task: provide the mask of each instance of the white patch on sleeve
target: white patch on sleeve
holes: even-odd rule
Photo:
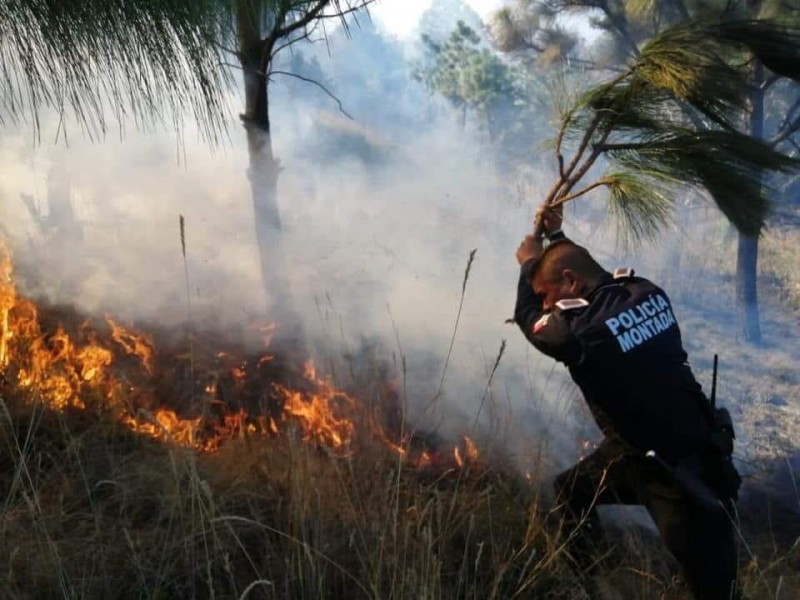
[[[589,305],[589,303],[586,299],[580,298],[573,298],[571,299],[564,299],[556,302],[555,306],[563,312],[575,309],[584,307]]]

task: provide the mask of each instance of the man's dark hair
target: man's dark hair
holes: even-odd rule
[[[536,277],[543,277],[547,279],[559,279],[563,270],[569,269],[584,279],[593,279],[606,273],[605,269],[593,258],[587,249],[569,240],[559,240],[549,245],[544,251],[537,262],[535,269],[531,273],[531,282]]]

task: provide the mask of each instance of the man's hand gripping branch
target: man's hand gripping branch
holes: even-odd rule
[[[560,206],[554,208],[542,206],[537,211],[534,221],[534,230],[532,234],[526,235],[520,244],[516,252],[517,261],[521,265],[531,259],[538,258],[543,253],[544,247],[544,237],[550,238],[554,234],[561,231],[563,219],[563,208]]]

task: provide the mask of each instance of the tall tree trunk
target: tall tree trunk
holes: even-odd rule
[[[759,241],[757,237],[740,234],[738,241],[736,275],[736,285],[737,303],[740,310],[745,340],[753,344],[760,344],[761,336],[757,289],[757,268]]]
[[[247,135],[249,160],[248,177],[250,183],[254,214],[255,228],[260,264],[262,283],[266,297],[274,300],[274,314],[278,322],[277,338],[283,342],[297,343],[303,339],[299,319],[293,303],[288,271],[282,243],[282,228],[278,200],[278,179],[281,168],[279,160],[274,156],[271,137],[267,80],[271,50],[271,40],[261,40],[260,24],[262,20],[261,8],[258,2],[239,0],[237,7],[237,25],[239,36],[240,61],[242,66],[245,91],[245,112],[241,116]]]
[[[736,297],[742,320],[744,337],[747,342],[754,344],[761,344],[761,335],[757,287],[757,271],[759,240],[758,236],[749,236],[739,233],[736,272]],[[749,131],[752,136],[759,139],[763,139],[764,117],[764,92],[760,89],[764,78],[764,69],[760,62],[756,60],[753,66],[753,76],[751,82],[752,89],[749,100]]]

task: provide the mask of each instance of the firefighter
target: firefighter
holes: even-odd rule
[[[543,237],[526,236],[515,253],[521,268],[514,319],[528,340],[540,351],[566,365],[605,438],[592,454],[555,478],[555,489],[566,526],[577,529],[572,555],[585,560],[599,534],[594,507],[599,504],[642,504],[647,508],[668,548],[682,566],[687,582],[698,599],[728,599],[737,597],[737,548],[733,518],[740,478],[731,461],[733,431],[725,430],[690,370],[672,305],[664,291],[628,268],[609,272],[599,265],[587,250],[567,239],[562,231],[560,210],[542,209],[537,217],[543,221]]]

